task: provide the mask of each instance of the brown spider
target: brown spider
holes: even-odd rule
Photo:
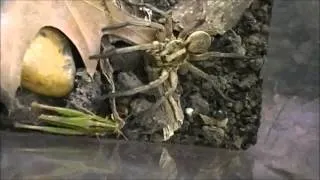
[[[226,100],[234,102],[231,98],[227,97],[224,93],[220,91],[216,83],[211,76],[189,62],[206,60],[210,57],[244,58],[249,58],[235,53],[207,52],[211,44],[211,36],[207,33],[203,31],[198,31],[192,32],[195,28],[204,23],[206,13],[204,6],[202,10],[203,14],[194,25],[191,25],[190,28],[184,29],[176,38],[173,34],[173,21],[169,13],[164,13],[160,10],[144,3],[132,3],[127,0],[124,2],[137,6],[145,6],[165,16],[166,22],[164,26],[156,23],[143,21],[139,22],[126,22],[109,26],[103,29],[103,31],[113,30],[118,28],[122,28],[129,25],[136,26],[144,26],[153,27],[159,29],[158,37],[161,40],[146,44],[142,44],[116,49],[111,47],[110,49],[103,54],[92,56],[90,57],[94,59],[99,58],[106,58],[113,54],[118,54],[127,53],[135,51],[144,51],[151,55],[154,59],[148,61],[148,65],[153,73],[149,76],[154,80],[148,84],[128,90],[117,92],[112,92],[102,97],[104,99],[124,96],[128,96],[147,91],[154,88],[158,88],[162,97],[148,110],[154,110],[161,105],[163,105],[166,112],[171,108],[173,118],[171,118],[172,123],[167,123],[163,129],[164,137],[165,140],[169,139],[173,134],[173,132],[179,128],[183,122],[184,116],[180,103],[179,97],[174,94],[178,84],[178,77],[177,73],[178,69],[182,67],[185,68],[195,75],[199,76],[209,81],[215,90],[217,92]]]

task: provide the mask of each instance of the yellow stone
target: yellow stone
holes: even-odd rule
[[[24,56],[22,65],[21,82],[22,87],[27,89],[35,93],[42,95],[53,97],[61,97],[65,96],[72,91],[74,85],[75,73],[76,69],[72,53],[70,44],[67,38],[59,31],[53,28],[47,27],[42,28],[31,43]]]

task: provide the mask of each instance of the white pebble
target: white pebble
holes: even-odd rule
[[[194,111],[194,109],[192,108],[187,108],[186,107],[185,112],[188,116],[192,116]]]

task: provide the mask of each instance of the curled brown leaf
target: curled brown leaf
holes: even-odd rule
[[[63,0],[41,1],[30,1],[10,0],[1,2],[1,77],[1,92],[3,92],[11,98],[14,98],[16,90],[20,85],[21,78],[22,60],[27,49],[30,43],[42,27],[52,27],[61,31],[71,40],[78,50],[83,60],[89,74],[92,76],[96,69],[97,63],[96,61],[89,60],[89,56],[93,54],[98,54],[100,50],[100,41],[102,36],[101,29],[113,23],[117,23],[127,21],[131,21],[132,17],[126,12],[116,5],[116,0]],[[135,43],[142,43],[153,40],[154,33],[154,29],[150,28],[144,28],[141,30],[136,27],[129,27],[128,30],[124,28],[120,31],[114,31],[113,34],[130,40]],[[108,5],[109,12],[106,11],[105,5]]]

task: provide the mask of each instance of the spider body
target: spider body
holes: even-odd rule
[[[154,42],[158,47],[154,49],[148,51],[146,51],[154,56],[156,60],[155,62],[157,66],[161,67],[174,67],[185,62],[189,59],[189,54],[200,54],[208,51],[209,48],[211,44],[211,38],[209,34],[203,31],[196,31],[191,34],[185,41],[181,38],[167,39],[163,42],[162,43],[157,41]]]

